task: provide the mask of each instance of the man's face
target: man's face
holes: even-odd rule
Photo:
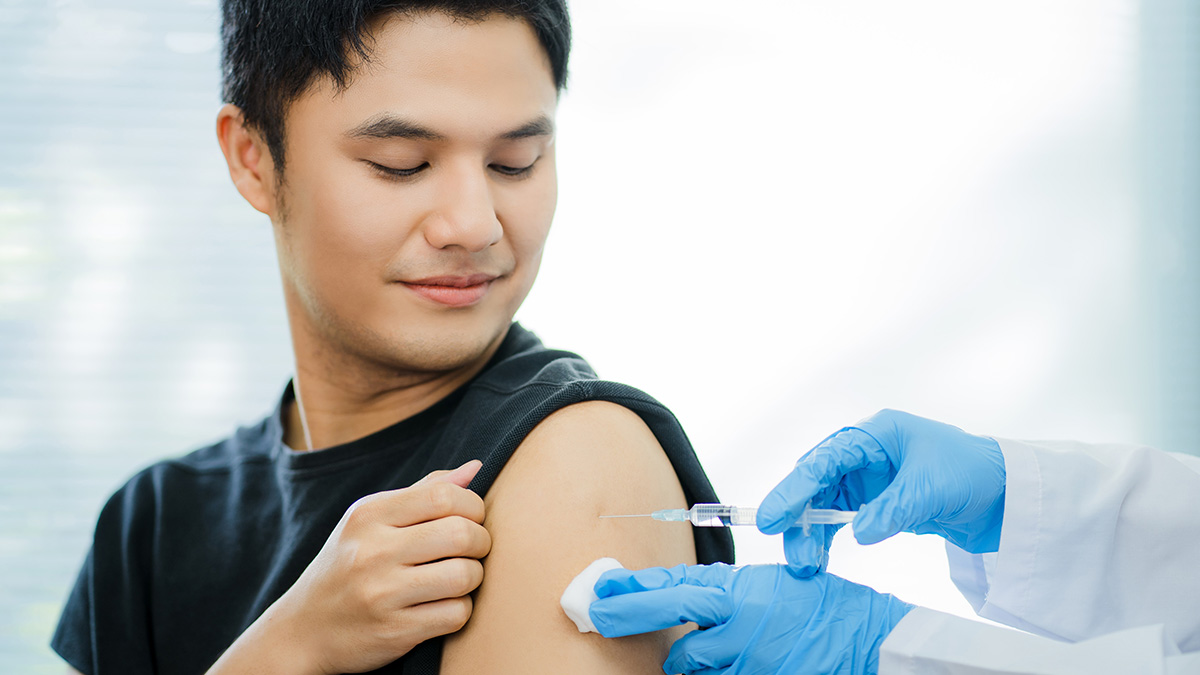
[[[298,302],[291,319],[320,346],[388,368],[432,372],[471,366],[497,344],[533,284],[556,204],[557,190],[553,128],[557,94],[548,60],[531,28],[525,22],[497,16],[481,22],[459,22],[439,13],[382,19],[373,29],[373,58],[356,69],[348,88],[338,93],[329,81],[321,81],[291,106],[286,121],[286,167],[275,231],[285,291]]]

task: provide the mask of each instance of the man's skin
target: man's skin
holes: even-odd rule
[[[478,374],[497,349],[536,275],[558,196],[553,147],[557,93],[547,57],[527,23],[499,16],[474,23],[435,13],[385,17],[372,25],[373,55],[341,92],[327,78],[318,81],[287,110],[285,166],[280,173],[259,134],[243,125],[240,110],[228,104],[219,111],[216,130],[233,182],[244,198],[272,220],[296,360],[297,382],[312,445],[306,438],[298,405],[285,411],[285,441],[295,449],[321,449],[361,438],[424,410]],[[425,639],[466,629],[445,644],[442,672],[657,672],[679,630],[613,640],[578,633],[556,603],[568,581],[594,558],[610,554],[632,568],[697,562],[689,525],[599,520],[600,513],[630,513],[686,505],[677,477],[654,436],[638,416],[614,403],[590,402],[562,409],[533,430],[483,501],[466,487],[479,463],[432,475],[412,487],[364,497],[349,510],[301,578],[232,645],[208,673],[338,673],[370,670],[391,662]]]

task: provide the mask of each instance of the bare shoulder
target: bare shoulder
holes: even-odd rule
[[[639,519],[599,519],[602,514],[643,513],[658,509],[686,507],[682,487],[666,455],[648,426],[633,411],[609,402],[585,402],[555,412],[532,431],[518,449],[486,497],[487,516],[484,524],[492,535],[493,549],[484,562],[484,581],[476,595],[473,617],[464,629],[447,640],[442,663],[442,673],[505,672],[658,673],[672,641],[682,634],[682,629],[611,640],[592,634],[581,634],[559,608],[559,597],[572,578],[597,557],[614,557],[631,569],[696,562],[691,525]]]

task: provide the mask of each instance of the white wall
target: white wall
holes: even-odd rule
[[[805,450],[835,430],[883,407],[897,407],[993,435],[1137,441],[1149,431],[1143,414],[1145,346],[1138,342],[1138,190],[1136,153],[1137,8],[1132,2],[980,3],[942,2],[758,3],[749,11],[718,2],[630,2],[574,3],[577,38],[570,89],[561,107],[561,205],[541,279],[519,317],[550,343],[574,348],[592,360],[603,376],[641,385],[677,411],[724,500],[755,505]],[[940,539],[913,536],[865,549],[842,535],[830,569],[910,600],[961,614],[971,611],[947,580]],[[782,560],[780,543],[755,532],[737,532],[741,561]]]

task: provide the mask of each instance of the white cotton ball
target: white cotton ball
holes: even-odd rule
[[[624,569],[623,565],[615,559],[606,557],[595,560],[574,578],[565,590],[560,600],[561,605],[565,613],[575,624],[581,633],[598,632],[591,620],[589,614],[589,606],[599,598],[594,591],[594,585],[604,572],[614,569]]]

